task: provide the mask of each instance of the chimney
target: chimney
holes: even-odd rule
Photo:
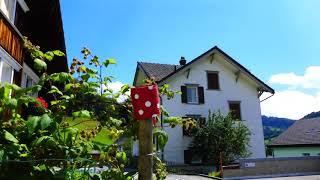
[[[187,65],[186,64],[186,62],[185,57],[181,57],[181,58],[179,62],[181,66]]]

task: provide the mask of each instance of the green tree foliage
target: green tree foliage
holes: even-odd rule
[[[193,134],[193,140],[191,144],[190,149],[193,153],[201,156],[203,162],[212,162],[218,165],[220,161],[220,152],[223,156],[223,162],[228,163],[240,157],[245,157],[249,155],[247,149],[249,141],[250,132],[248,128],[241,121],[237,121],[232,119],[231,115],[226,116],[219,112],[215,113],[209,113],[208,120],[205,125],[196,129]]]
[[[107,87],[113,77],[101,74],[103,68],[107,68],[117,62],[111,58],[101,61],[98,56],[92,55],[89,49],[85,48],[82,51],[83,59],[74,59],[70,68],[70,72],[63,72],[50,74],[46,73],[47,61],[54,61],[56,56],[65,56],[62,52],[56,50],[43,53],[39,47],[26,40],[25,47],[34,61],[34,67],[41,75],[39,83],[29,88],[21,88],[16,85],[6,84],[0,84],[0,178],[7,177],[22,178],[39,178],[50,179],[54,177],[62,177],[66,179],[86,179],[90,177],[97,179],[112,179],[119,180],[131,178],[123,172],[128,163],[127,148],[122,148],[121,139],[130,139],[137,136],[137,121],[132,118],[132,107],[130,99],[124,102],[117,102],[118,96],[128,96],[130,85],[124,85],[119,92],[114,92]],[[97,122],[95,127],[80,129],[78,125],[71,125],[64,119],[71,119],[81,118]],[[164,179],[166,175],[165,165],[157,159],[154,169],[158,179]],[[94,138],[103,130],[108,132],[108,137],[113,143],[108,145],[95,142]],[[168,138],[164,131],[155,128],[154,133],[163,148]],[[40,92],[46,92],[46,96],[49,106],[45,106],[30,95]],[[80,169],[86,169],[104,166],[108,167],[103,173],[99,174],[81,172]],[[172,98],[174,93],[165,87],[159,92]],[[99,152],[100,156],[93,158],[92,152]]]

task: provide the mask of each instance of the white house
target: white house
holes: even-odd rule
[[[154,78],[160,87],[164,83],[169,84],[172,90],[180,90],[183,94],[175,96],[172,100],[161,98],[162,104],[171,116],[190,117],[201,119],[207,118],[209,110],[214,112],[219,110],[224,113],[233,112],[233,115],[247,125],[251,132],[250,145],[251,158],[261,158],[265,157],[265,148],[260,106],[260,97],[265,91],[274,95],[274,90],[255,76],[248,70],[216,46],[187,63],[182,56],[179,65],[158,64],[154,63],[138,62],[133,85],[137,86],[142,83],[145,78]],[[169,162],[180,164],[184,164],[188,154],[188,148],[191,138],[184,135],[182,126],[171,128],[164,125],[165,130],[169,136],[169,140],[164,150],[163,159]],[[135,145],[134,154],[138,151]]]

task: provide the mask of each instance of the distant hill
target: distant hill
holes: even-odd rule
[[[265,140],[270,140],[275,137],[276,137],[291,126],[295,121],[295,120],[284,118],[272,117],[264,116],[263,114],[262,119],[264,135]]]
[[[302,119],[308,119],[313,118],[320,117],[320,111],[316,112],[313,112],[303,117]]]

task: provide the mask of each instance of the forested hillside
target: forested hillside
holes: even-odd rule
[[[289,127],[296,121],[294,120],[285,118],[271,117],[266,116],[262,116],[262,120],[263,126],[264,136],[265,140],[269,140],[279,135]]]

